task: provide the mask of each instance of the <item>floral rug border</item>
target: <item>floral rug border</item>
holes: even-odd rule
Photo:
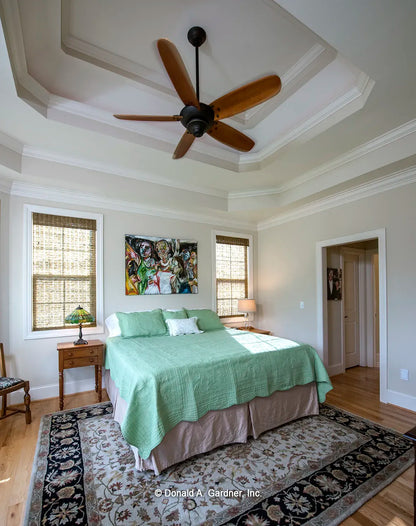
[[[390,429],[348,412],[323,403],[320,407],[320,414],[331,419],[342,425],[353,426],[370,436],[379,438],[379,444],[382,444],[381,438],[395,444],[398,448],[393,459],[384,467],[380,461],[369,472],[367,463],[359,457],[367,457],[364,451],[371,441],[367,441],[354,450],[328,463],[320,469],[305,477],[292,483],[268,498],[263,498],[253,506],[239,515],[229,518],[225,526],[270,526],[286,524],[301,526],[335,526],[339,524],[394,480],[415,462],[413,443],[395,430]],[[354,482],[355,486],[352,490],[335,496],[336,500],[332,503],[328,502],[328,493],[323,501],[315,499],[314,504],[321,507],[315,511],[319,514],[312,517],[308,516],[308,512],[301,513],[302,503],[306,503],[313,495],[314,481],[321,477],[327,477],[328,485],[335,484],[340,481],[334,475],[346,460],[363,468],[361,474],[355,475],[346,483]],[[285,500],[293,503],[299,513],[290,514],[289,522],[284,521],[285,516],[282,512],[282,504]],[[211,523],[215,525],[224,524],[222,517],[218,517],[218,521]]]
[[[337,408],[324,404],[320,408],[320,415],[353,429],[369,439],[363,439],[361,445],[352,451],[344,451],[335,459],[325,460],[325,465],[316,466],[289,481],[273,485],[267,492],[267,498],[245,500],[242,506],[230,508],[203,524],[210,525],[224,524],[237,526],[291,524],[314,526],[335,525],[350,515],[414,463],[413,444],[399,433]],[[63,524],[98,525],[102,522],[96,510],[96,500],[87,459],[83,459],[80,433],[78,427],[79,421],[113,414],[110,401],[90,406],[51,414],[42,418],[34,464],[24,524],[28,526],[39,526],[45,517],[45,511],[48,518],[46,524]],[[62,448],[67,448],[69,466],[65,466],[69,484],[57,488],[54,480],[59,471],[58,457],[54,458],[54,452],[59,451],[59,464],[62,464]],[[322,484],[323,479],[329,489],[325,494],[318,495],[316,480]],[[388,464],[383,459],[386,454],[383,447],[391,450]],[[55,508],[55,494],[60,496],[60,509]],[[374,452],[375,458],[368,456],[369,447]],[[345,470],[345,464],[354,467],[351,472]],[[377,450],[384,453],[378,459]],[[314,515],[309,512],[311,505],[314,509]]]

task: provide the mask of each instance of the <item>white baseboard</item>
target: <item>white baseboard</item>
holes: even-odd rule
[[[344,373],[345,371],[344,366],[343,368],[342,364],[338,364],[330,366],[326,367],[329,377]]]
[[[416,397],[402,393],[387,389],[386,394],[386,403],[392,404],[412,411],[416,412]]]
[[[53,384],[49,385],[36,387],[31,387],[29,393],[32,401],[58,397],[59,395],[59,384]],[[64,395],[94,390],[95,390],[95,377],[77,381],[64,382]],[[24,389],[14,392],[8,395],[8,404],[11,405],[23,404]]]

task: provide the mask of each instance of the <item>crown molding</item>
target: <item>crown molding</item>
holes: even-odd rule
[[[4,20],[3,27],[4,36],[6,41],[13,72],[14,79],[18,96],[22,98],[38,111],[44,115],[49,99],[49,92],[38,83],[34,78],[29,75],[27,66],[23,36],[18,3],[11,0],[3,0],[0,4],[0,10],[1,18]]]
[[[271,157],[284,147],[299,140],[306,141],[329,128],[363,107],[375,83],[369,76],[362,72],[358,75],[356,84],[347,92],[328,105],[298,126],[292,129],[290,132],[279,138],[255,154],[241,154],[239,163],[241,171],[246,171],[252,169],[253,163],[261,164],[267,159]]]
[[[24,146],[23,143],[16,139],[0,131],[0,146],[2,146],[18,154],[22,154]]]
[[[117,120],[107,112],[94,107],[58,96],[51,95],[47,113],[47,117],[57,121],[108,135],[126,141],[164,151],[168,153],[172,153],[180,139],[181,135],[161,128],[157,128],[145,123]],[[239,154],[234,150],[217,146],[213,139],[204,137],[200,141],[195,141],[187,156],[188,158],[232,171],[239,172]]]
[[[98,161],[94,161],[68,156],[46,151],[39,148],[29,146],[25,146],[23,150],[23,156],[26,157],[84,169],[129,178],[136,180],[165,186],[176,189],[189,191],[226,199],[228,195],[226,191],[217,190],[205,187],[176,182],[162,176],[157,176],[148,174],[135,170],[125,168]]]
[[[324,47],[322,44],[316,43],[285,73],[281,77],[282,82],[282,86],[291,84],[299,79],[305,72],[328,48]]]
[[[336,193],[331,196],[316,200],[302,206],[298,207],[291,211],[280,214],[270,219],[264,221],[260,221],[257,225],[257,230],[261,231],[314,214],[343,205],[403,186],[416,182],[416,166],[412,166],[404,170],[398,171],[370,182],[361,184],[354,188]]]
[[[5,180],[0,178],[0,192],[4,193],[5,194],[10,194],[12,185],[12,181],[10,180]]]
[[[97,208],[101,210],[112,210],[129,213],[154,216],[196,223],[215,225],[223,227],[225,223],[230,227],[243,229],[251,231],[256,231],[256,223],[237,221],[223,217],[222,219],[218,214],[213,215],[174,210],[166,208],[149,206],[124,200],[119,200],[88,193],[81,193],[77,191],[66,189],[48,187],[24,182],[14,181],[10,191],[10,195],[20,197],[44,200],[62,204]]]
[[[23,146],[21,142],[1,132],[0,133],[0,170],[8,169],[15,173],[21,173],[22,163],[22,154]]]
[[[291,181],[280,186],[264,188],[259,190],[232,192],[228,195],[229,199],[234,199],[264,196],[269,196],[275,194],[280,194],[293,189],[312,180],[338,169],[379,149],[399,141],[416,132],[416,119],[414,119],[389,131],[355,148],[331,161],[327,162],[312,170],[302,175],[295,178]]]
[[[320,176],[333,171],[341,167],[398,141],[403,139],[412,134],[416,133],[416,118],[404,124],[397,127],[359,146],[340,156],[334,160],[322,165],[315,170],[311,170],[303,176],[297,178],[289,184],[282,186],[282,191],[294,188]]]
[[[322,44],[316,43],[286,72],[280,75],[282,85],[282,89],[276,98],[273,98],[269,101],[256,106],[239,115],[233,117],[232,119],[239,121],[246,127],[252,127],[256,125],[290,97],[303,82],[309,80],[307,77],[314,71],[318,71],[323,68],[336,57],[336,51],[329,46],[325,48]]]

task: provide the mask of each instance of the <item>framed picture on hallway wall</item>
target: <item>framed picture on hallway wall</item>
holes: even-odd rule
[[[197,242],[192,240],[185,240],[144,236],[140,235],[125,235],[125,295],[134,295],[175,294],[194,294],[198,292]]]
[[[342,300],[342,268],[327,268],[327,300]]]

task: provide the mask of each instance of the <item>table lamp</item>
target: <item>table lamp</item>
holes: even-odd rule
[[[82,323],[90,323],[95,321],[95,319],[90,313],[85,310],[79,305],[74,311],[65,318],[65,322],[71,324],[79,324],[79,340],[72,342],[76,345],[87,344],[89,341],[84,340],[82,336]]]
[[[248,314],[251,313],[256,312],[256,304],[254,299],[250,299],[244,298],[246,299],[242,299],[238,300],[238,311],[244,313],[245,321],[245,327],[247,330],[248,326]]]

